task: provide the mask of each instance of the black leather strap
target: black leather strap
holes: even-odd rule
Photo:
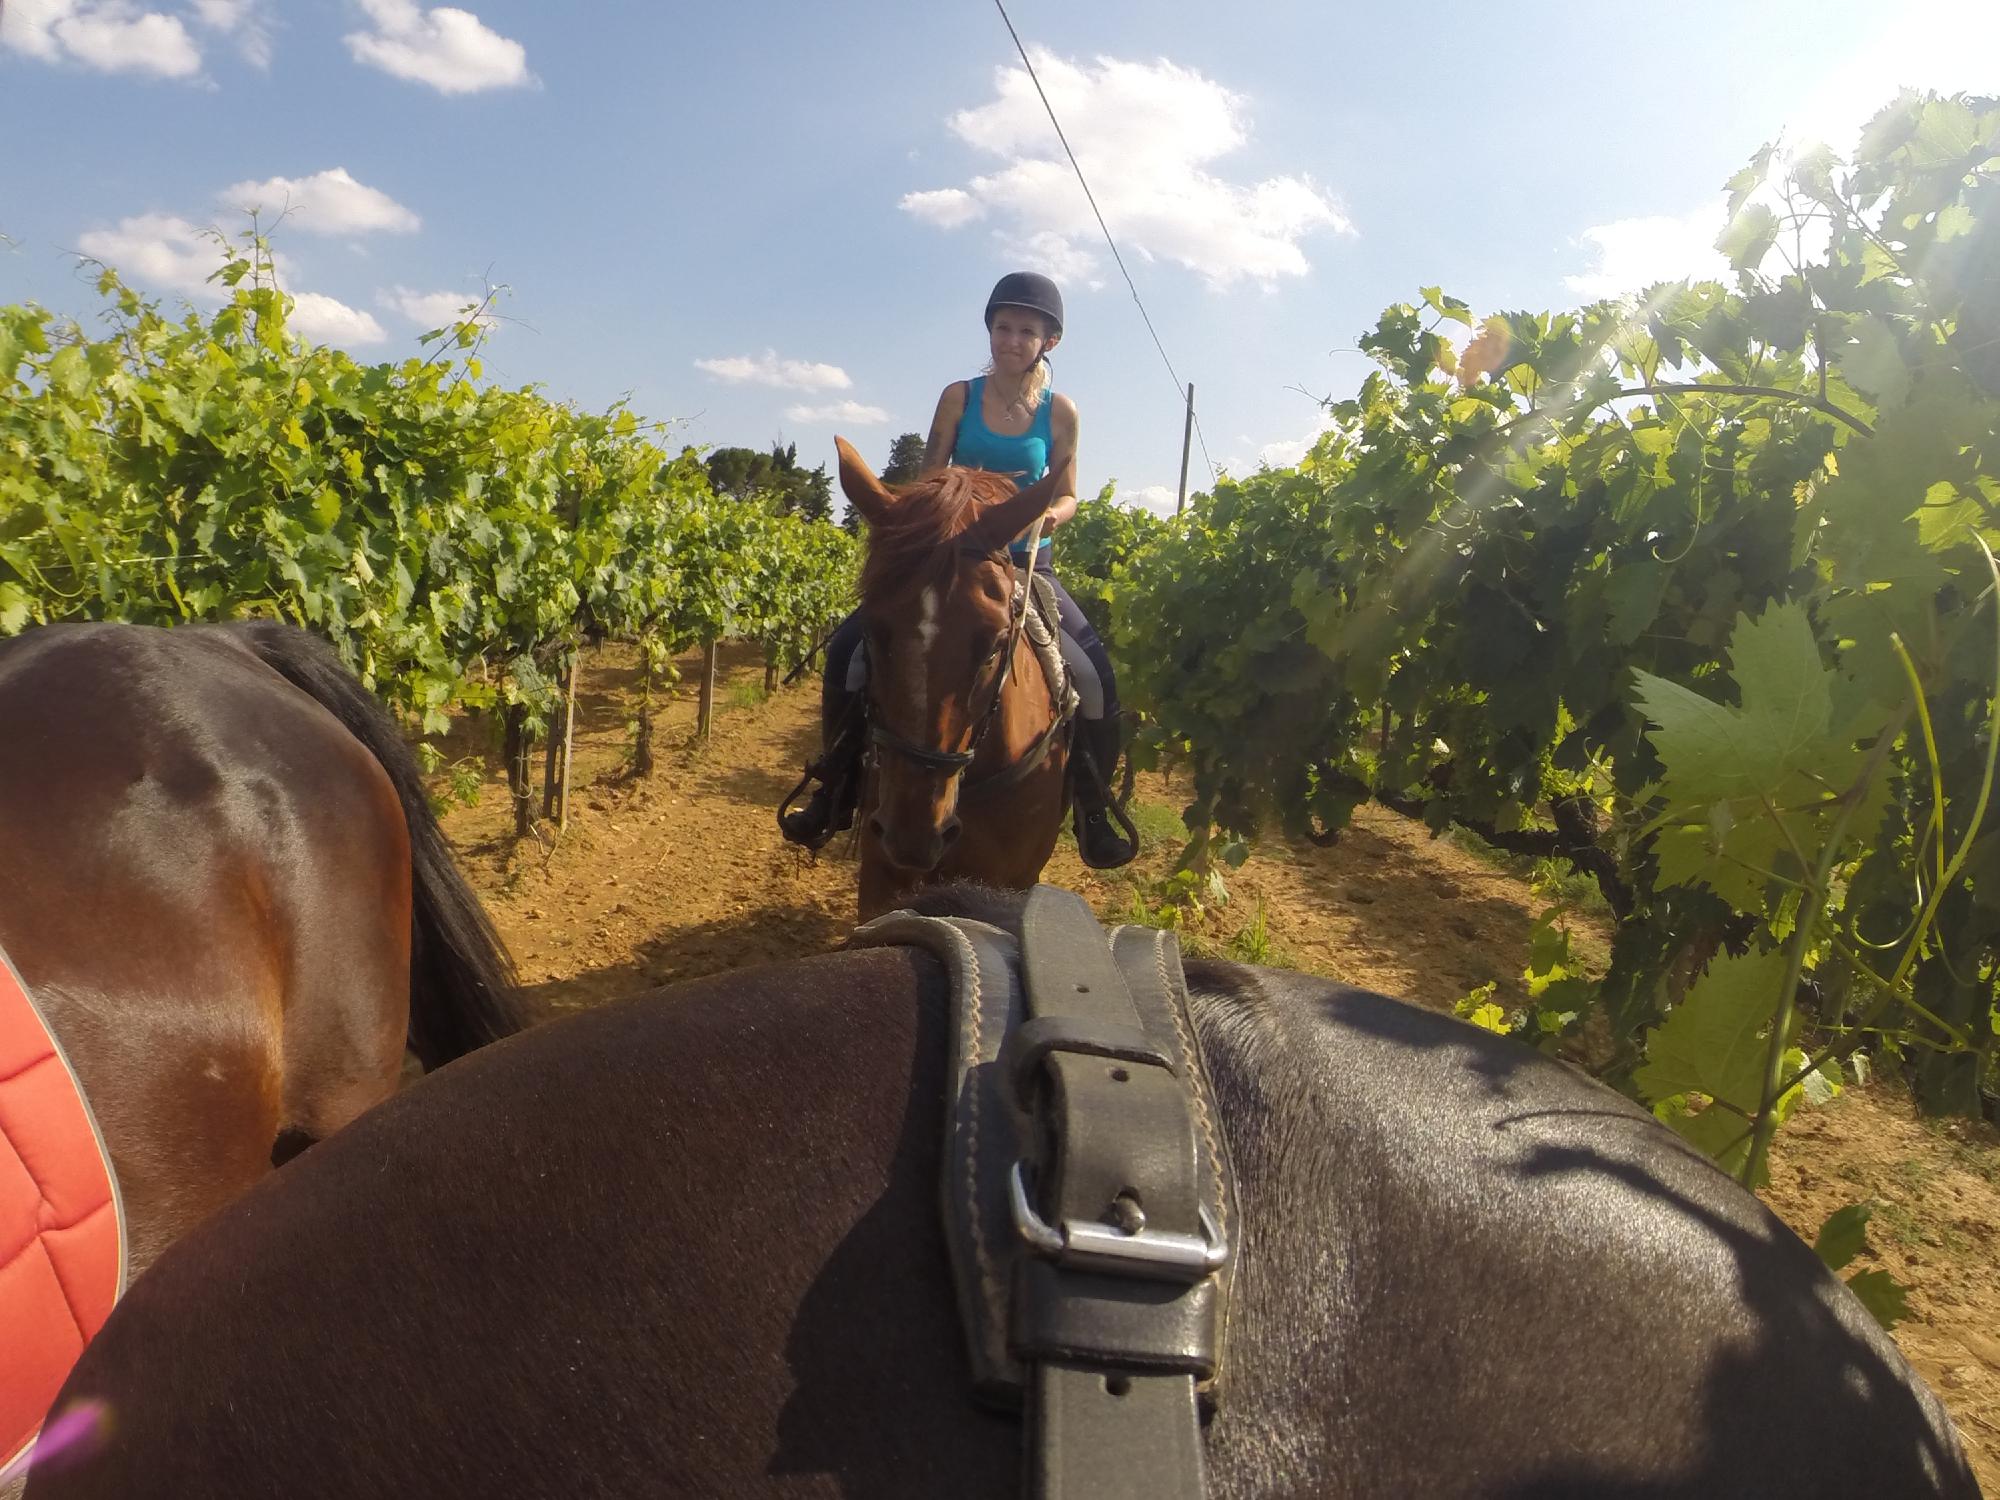
[[[1182,1078],[1197,1116],[1198,1181],[1207,1218],[1233,1254],[1216,1275],[1218,1312],[1211,1373],[1202,1380],[1199,1392],[1208,1411],[1218,1404],[1227,1363],[1228,1312],[1244,1234],[1234,1195],[1235,1180],[1221,1131],[1212,1088],[1190,1016],[1178,940],[1172,932],[1147,926],[1127,925],[1111,929],[1112,948],[1129,993],[1150,1037],[1171,1039],[1178,1044]]]
[[[1023,1105],[1038,1123],[1034,1160],[1043,1220],[1058,1227],[1059,1248],[1043,1242],[1016,1266],[1013,1287],[1014,1355],[1037,1365],[1030,1414],[1037,1436],[1031,1493],[1043,1495],[1201,1495],[1204,1489],[1195,1375],[1213,1372],[1216,1295],[1206,1258],[1217,1250],[1202,1213],[1196,1118],[1174,1036],[1107,1057],[1102,1040],[1149,1035],[1103,931],[1080,896],[1042,885],[1029,894],[1023,912],[1023,985],[1030,1027],[1043,1027],[1038,1080],[1024,1065],[1015,1075]]]
[[[953,979],[955,1085],[948,1103],[943,1213],[977,1393],[988,1401],[1029,1406],[1029,1492],[1034,1495],[1199,1497],[1203,1491],[1200,1413],[1213,1404],[1227,1329],[1228,1266],[1219,1271],[1236,1217],[1207,1081],[1188,1017],[1177,949],[1169,933],[1124,927],[1108,938],[1081,897],[1044,885],[1027,896],[1017,936],[979,922],[893,913],[856,931],[854,944],[918,943],[944,959]]]
[[[1050,1362],[1037,1366],[1029,1450],[1028,1493],[1052,1500],[1098,1500],[1118,1496],[1144,1497],[1148,1500],[1200,1500],[1205,1492],[1203,1451],[1191,1377],[1136,1376]]]

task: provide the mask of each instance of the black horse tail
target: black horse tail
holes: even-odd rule
[[[430,803],[416,759],[393,717],[348,671],[328,644],[303,630],[274,621],[251,620],[225,626],[271,668],[330,712],[380,763],[393,785],[407,821],[412,857],[413,917],[409,1045],[427,1071],[525,1026],[513,961],[480,901],[460,873]]]

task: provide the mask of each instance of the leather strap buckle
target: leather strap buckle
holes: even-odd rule
[[[1203,1237],[1151,1230],[1141,1225],[1131,1233],[1113,1225],[1071,1219],[1053,1227],[1038,1216],[1028,1198],[1024,1162],[1017,1159],[1009,1176],[1009,1193],[1013,1221],[1023,1240],[1035,1253],[1069,1267],[1118,1275],[1194,1284],[1223,1269],[1231,1252],[1205,1206],[1199,1209]]]

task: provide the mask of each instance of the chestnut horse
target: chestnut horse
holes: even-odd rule
[[[1068,721],[1021,625],[1027,598],[1024,573],[1008,553],[1008,543],[1040,518],[1055,498],[1055,473],[1019,491],[1009,477],[950,466],[892,491],[842,438],[837,440],[841,489],[870,526],[859,605],[866,631],[871,764],[860,803],[859,910],[864,920],[891,908],[919,886],[959,877],[1013,890],[1034,886],[1055,846],[1067,808]]]
[[[476,898],[454,868],[412,755],[391,718],[315,637],[269,621],[170,630],[111,624],[49,626],[0,644],[0,938],[72,1063],[101,1127],[125,1205],[133,1274],[187,1229],[310,1142],[328,1136],[397,1090],[407,1041],[428,1068],[517,1029],[511,964]]]
[[[975,1406],[944,1243],[939,1193],[951,1018],[942,965],[922,950],[887,946],[724,974],[549,1023],[418,1083],[176,1244],[119,1307],[73,1373],[51,1424],[82,1435],[30,1475],[29,1500],[284,1494],[289,1500],[638,1495],[999,1497],[1020,1495],[1021,1424]],[[1236,1178],[1236,1283],[1206,1464],[1211,1495],[1974,1498],[1978,1494],[1946,1415],[1859,1303],[1773,1214],[1641,1109],[1552,1059],[1455,1019],[1308,976],[1219,962],[1188,962],[1194,1041],[1214,1090],[1216,1131]],[[945,889],[915,901],[1007,924],[1008,904]]]

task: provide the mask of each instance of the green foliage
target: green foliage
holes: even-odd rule
[[[368,366],[288,333],[289,300],[272,282],[264,243],[254,237],[217,272],[230,298],[215,314],[169,316],[103,271],[110,334],[100,339],[35,307],[0,307],[0,634],[59,619],[118,619],[160,624],[267,614],[325,634],[364,680],[436,733],[451,705],[513,705],[538,719],[556,697],[560,661],[585,634],[621,634],[669,649],[727,633],[794,641],[835,615],[852,578],[853,544],[832,527],[717,498],[694,454],[671,457],[627,408],[587,414],[530,390],[482,385],[476,320],[436,332],[429,357]]]
[[[1891,1329],[1908,1317],[1907,1288],[1886,1270],[1878,1269],[1858,1273],[1848,1278],[1846,1284],[1883,1328]]]
[[[1370,797],[1442,829],[1462,825],[1516,855],[1563,858],[1593,876],[1618,920],[1609,973],[1593,981],[1552,953],[1529,1032],[1538,1042],[1601,1011],[1614,1045],[1609,1074],[1752,1176],[1774,1123],[1798,1098],[1838,1087],[1838,1060],[1857,1048],[1911,1058],[1927,1106],[1974,1112],[2000,1029],[2000,823],[1991,794],[2000,690],[2000,614],[1988,552],[2000,535],[2000,102],[1903,96],[1870,123],[1851,162],[1818,151],[1783,164],[1768,147],[1732,182],[1731,281],[1668,285],[1570,312],[1474,315],[1436,287],[1389,311],[1361,343],[1379,364],[1298,468],[1227,480],[1119,558],[1107,593],[1127,697],[1152,720],[1140,756],[1171,755],[1193,774],[1190,860],[1205,861],[1213,830],[1244,838],[1273,822],[1323,839]],[[1454,324],[1479,329],[1462,355],[1444,337]],[[1810,1023],[1821,1052],[1808,1060],[1794,1045]]]
[[[900,435],[893,441],[887,462],[879,473],[885,484],[901,484],[913,482],[921,472],[926,445],[924,437],[920,433],[908,432]]]
[[[832,513],[831,479],[824,464],[810,471],[798,466],[796,445],[774,445],[769,453],[745,448],[719,448],[710,452],[705,465],[711,486],[717,494],[744,501],[756,500],[777,511],[811,521],[830,520]]]
[[[1116,650],[1110,597],[1124,564],[1163,532],[1165,523],[1148,511],[1115,503],[1115,481],[1105,485],[1094,502],[1080,504],[1076,515],[1057,535],[1058,565],[1064,584],[1109,649]]]
[[[1865,1228],[1874,1206],[1868,1202],[1847,1205],[1831,1214],[1822,1226],[1816,1239],[1814,1249],[1829,1270],[1840,1271],[1866,1247]]]

